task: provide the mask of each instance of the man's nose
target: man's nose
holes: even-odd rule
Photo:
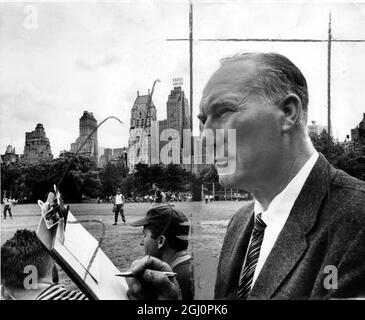
[[[144,245],[144,241],[142,240],[141,239],[140,245],[143,246]]]
[[[213,118],[209,116],[206,120],[204,124],[201,129],[202,133],[205,130],[210,129],[214,131],[215,133],[215,130],[223,128],[222,127],[222,123],[216,119],[213,119]]]
[[[208,136],[213,135],[214,138],[217,133],[217,130],[222,129],[222,127],[220,123],[217,123],[217,121],[206,121],[204,125],[202,125],[201,132],[201,136]]]

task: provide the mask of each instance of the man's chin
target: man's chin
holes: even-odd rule
[[[237,188],[238,186],[238,182],[235,176],[236,175],[230,174],[232,175],[219,175],[219,181],[220,185],[226,188]]]

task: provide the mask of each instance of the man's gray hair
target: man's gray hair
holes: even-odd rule
[[[257,74],[249,81],[248,85],[255,94],[264,98],[268,102],[275,105],[279,103],[287,95],[292,93],[297,95],[301,101],[303,113],[301,119],[305,124],[307,121],[308,97],[308,92],[306,80],[301,71],[286,57],[277,53],[263,53],[249,52],[247,53],[240,53],[220,60],[222,66],[225,64],[243,60],[254,60],[257,64]]]

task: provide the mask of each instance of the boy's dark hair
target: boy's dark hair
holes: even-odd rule
[[[29,265],[32,265],[36,267],[38,274],[38,278],[44,277],[51,272],[53,261],[50,255],[37,237],[34,231],[25,229],[21,230],[17,230],[12,238],[6,241],[1,247],[1,277],[3,285],[19,288],[23,288],[24,279],[28,274],[24,272],[24,268]]]

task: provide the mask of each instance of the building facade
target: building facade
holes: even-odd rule
[[[168,128],[177,130],[182,138],[183,133],[183,129],[189,129],[190,127],[189,104],[184,92],[180,86],[173,88],[168,96],[167,107],[167,124]]]
[[[109,163],[111,163],[115,165],[119,164],[123,164],[123,166],[127,167],[128,165],[128,150],[125,146],[124,148],[114,148],[113,151],[113,156]]]
[[[151,164],[151,127],[152,121],[156,121],[156,109],[151,98],[150,92],[149,90],[147,95],[139,95],[139,91],[137,91],[137,95],[131,111],[131,115],[129,135],[128,152],[127,159],[128,157],[128,166],[132,172],[137,163]]]
[[[351,140],[353,143],[353,149],[356,155],[359,156],[365,156],[365,113],[363,113],[363,117],[359,124],[359,125],[352,129],[351,130]]]
[[[78,153],[86,157],[90,157],[98,164],[98,147],[97,132],[96,127],[97,129],[97,121],[94,117],[92,112],[84,111],[83,115],[79,120],[79,136],[74,143],[71,144],[71,152]],[[88,139],[88,137],[92,132],[92,134]]]
[[[99,159],[99,167],[104,167],[108,164],[106,163],[111,163],[116,165],[121,163],[125,166],[127,167],[128,165],[128,149],[125,147],[121,148],[115,148],[113,149],[109,148],[105,148],[104,150],[104,154],[101,155]]]
[[[25,143],[24,152],[20,159],[24,162],[32,163],[44,160],[49,160],[53,159],[53,156],[51,150],[50,142],[46,135],[43,125],[40,123],[38,123],[34,131],[25,133]]]
[[[4,155],[1,155],[1,162],[6,164],[15,163],[19,161],[19,155],[15,153],[15,148],[14,148],[10,145],[7,146],[7,147]]]
[[[184,129],[190,129],[190,113],[188,100],[185,96],[185,94],[180,84],[174,83],[174,86],[169,95],[166,105],[166,109],[167,119],[159,121],[159,135],[161,139],[159,144],[160,156],[160,162],[167,164],[170,162],[182,164],[183,162],[183,156],[182,152],[184,143]],[[165,146],[167,143],[172,148],[168,151]],[[161,135],[164,131],[166,133]],[[178,153],[175,151],[178,150]],[[168,131],[164,130],[168,129]]]
[[[354,143],[351,141],[346,140],[343,142],[339,142],[340,145],[343,149],[346,156],[347,156],[352,153],[354,153],[355,149],[354,151]]]

